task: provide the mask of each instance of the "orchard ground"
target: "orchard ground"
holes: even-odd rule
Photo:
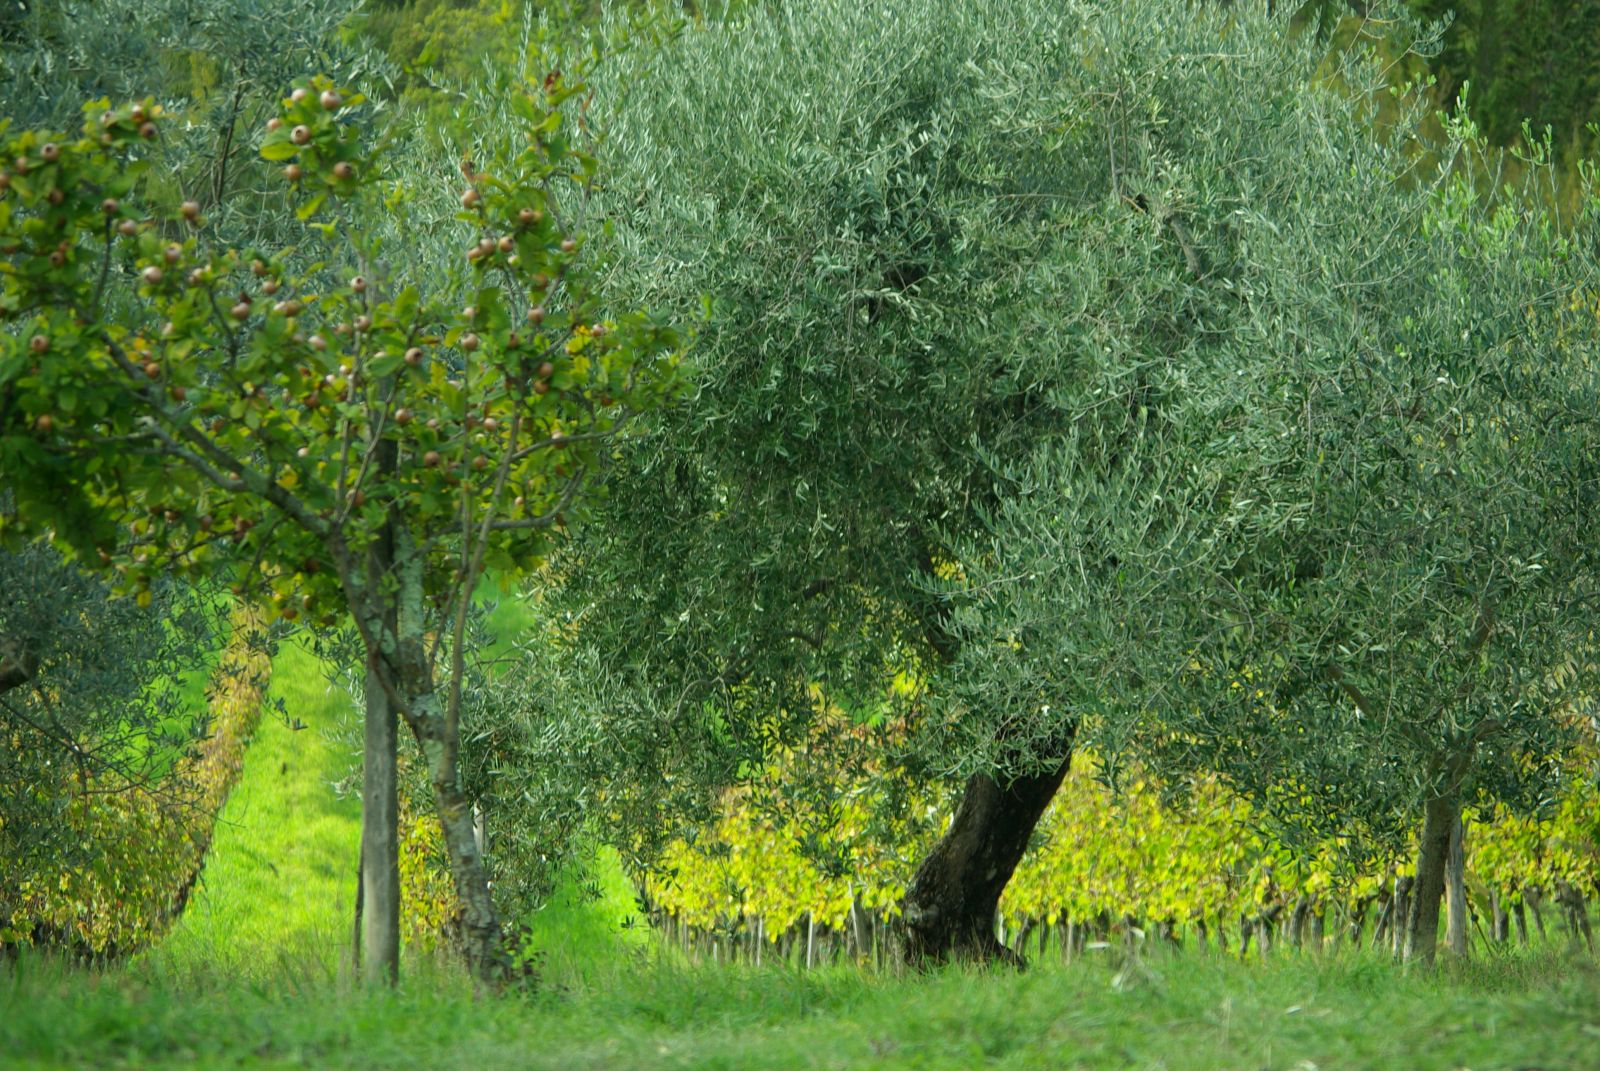
[[[953,968],[924,975],[880,976],[841,966],[815,971],[688,964],[644,931],[621,874],[612,864],[600,901],[561,895],[533,920],[535,945],[545,954],[539,990],[482,999],[454,968],[427,957],[413,957],[396,992],[362,992],[343,967],[359,820],[356,803],[336,798],[329,784],[348,771],[338,728],[346,698],[327,689],[309,653],[285,644],[275,666],[274,689],[301,730],[270,714],[247,755],[243,778],[224,809],[204,878],[186,916],[160,946],[133,961],[94,972],[34,956],[0,967],[0,1067],[13,1068],[301,1067],[310,1068],[970,1068],[1329,1069],[1600,1068],[1600,966],[1590,957],[1545,947],[1409,971],[1368,952],[1276,955],[1267,963],[1190,950],[1130,957],[1111,949],[1069,964],[1043,963],[1023,974]]]

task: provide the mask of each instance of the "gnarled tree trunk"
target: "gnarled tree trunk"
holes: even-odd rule
[[[1418,960],[1425,964],[1432,964],[1437,949],[1439,917],[1444,888],[1451,835],[1460,812],[1460,800],[1452,793],[1429,800],[1426,804],[1414,886],[1406,930],[1404,958],[1407,962]]]
[[[1022,966],[1022,958],[999,941],[994,930],[998,901],[1023,854],[1036,825],[1063,780],[1070,761],[1070,746],[1062,748],[1065,756],[1056,768],[1003,783],[984,773],[970,777],[949,830],[920,865],[902,901],[907,957],[911,963],[940,962],[951,958],[1000,959]]]

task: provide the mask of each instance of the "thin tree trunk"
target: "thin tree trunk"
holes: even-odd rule
[[[1022,856],[1033,831],[1067,771],[1071,751],[1064,747],[1068,755],[1053,769],[1001,784],[985,773],[970,777],[949,830],[920,865],[902,902],[909,963],[941,962],[950,958],[999,959],[1021,966],[1024,960],[995,937],[995,922],[999,899]]]
[[[1493,918],[1491,931],[1492,941],[1496,944],[1505,944],[1509,938],[1509,917],[1498,891],[1491,891],[1491,909]]]
[[[1452,794],[1430,799],[1426,804],[1410,912],[1407,919],[1404,958],[1406,962],[1419,961],[1426,965],[1433,964],[1437,945],[1439,917],[1444,889],[1451,834],[1459,815],[1460,804]]]
[[[1469,953],[1469,926],[1464,864],[1464,825],[1458,809],[1456,817],[1451,827],[1448,847],[1446,892],[1448,897],[1447,934],[1447,945],[1453,954],[1464,957]]]
[[[364,689],[365,700],[360,890],[362,902],[359,913],[362,936],[362,979],[367,985],[394,984],[398,981],[400,948],[399,927],[400,884],[398,858],[397,746],[397,717],[393,703],[379,676],[378,652],[369,652]],[[393,554],[392,532],[385,530],[369,551],[367,584],[371,591],[379,591],[392,580]],[[381,624],[393,636],[397,617],[391,612]]]

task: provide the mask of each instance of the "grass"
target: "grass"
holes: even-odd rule
[[[243,770],[220,815],[200,882],[176,927],[148,957],[159,968],[178,972],[196,963],[244,977],[271,977],[286,955],[302,969],[309,958],[331,970],[348,941],[359,839],[359,800],[337,798],[330,785],[349,771],[348,756],[332,736],[350,706],[346,695],[328,688],[319,662],[298,643],[283,644],[273,663],[270,697],[282,700],[287,718],[268,711],[245,755]],[[297,718],[306,727],[297,730],[290,727]]]
[[[1118,985],[1115,967],[1098,960],[1018,974],[953,970],[905,978],[868,977],[843,968],[804,974],[783,969],[717,968],[641,962],[598,984],[481,1000],[448,971],[415,971],[395,993],[363,993],[316,971],[248,981],[196,971],[180,981],[136,968],[91,978],[50,962],[25,961],[0,974],[0,1047],[10,1067],[203,1067],[667,1069],[826,1068],[973,1068],[1323,1069],[1594,1068],[1600,1048],[1600,982],[1592,965],[1557,959],[1513,959],[1510,969],[1456,968],[1425,975],[1362,956],[1320,962],[1291,956],[1265,966],[1190,953],[1148,963],[1133,984]]]

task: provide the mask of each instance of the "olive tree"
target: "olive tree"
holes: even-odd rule
[[[79,839],[59,821],[72,794],[110,783],[151,786],[181,799],[186,789],[168,778],[173,762],[206,730],[206,720],[184,706],[180,687],[185,674],[203,668],[219,624],[207,602],[182,584],[160,584],[147,608],[113,596],[101,579],[70,566],[50,547],[34,543],[0,555],[0,695],[0,731],[7,744],[0,752],[0,820],[9,868],[22,871],[44,860],[58,865],[80,851]]]
[[[650,420],[647,445],[620,468],[601,523],[565,563],[573,633],[613,696],[607,706],[661,748],[651,761],[679,755],[696,774],[737,776],[777,745],[796,742],[825,703],[865,709],[889,701],[891,680],[912,681],[918,743],[902,757],[908,770],[964,786],[949,829],[918,871],[902,906],[913,955],[1007,955],[994,936],[995,906],[1086,725],[1110,725],[1104,708],[1140,702],[1192,641],[1163,597],[1172,576],[1224,570],[1241,510],[1262,534],[1290,525],[1305,502],[1262,486],[1302,405],[1282,370],[1285,351],[1317,344],[1261,319],[1252,295],[1276,292],[1275,264],[1313,255],[1284,218],[1315,232],[1365,226],[1365,208],[1321,193],[1339,172],[1387,189],[1398,157],[1373,145],[1358,98],[1316,84],[1317,45],[1255,7],[1025,3],[999,10],[899,0],[869,8],[815,0],[684,33],[657,56],[614,68],[598,99],[613,109],[615,286],[686,314],[709,294],[692,361],[698,389],[690,402]],[[1026,608],[1011,596],[1011,544],[1040,555],[1071,597]],[[1317,323],[1350,315],[1345,296],[1333,287],[1303,319]],[[1071,500],[1033,543],[1028,502]],[[1351,54],[1346,79],[1377,85],[1377,75]]]
[[[364,914],[367,977],[392,978],[397,968],[394,767],[396,715],[405,722],[423,752],[459,901],[467,960],[479,977],[495,977],[505,964],[500,923],[458,775],[463,638],[472,593],[485,568],[526,569],[536,564],[635,414],[674,389],[673,332],[643,313],[606,314],[594,297],[591,262],[582,251],[595,164],[579,114],[582,84],[554,73],[517,99],[518,139],[463,167],[456,218],[432,221],[458,234],[457,265],[419,286],[394,284],[386,247],[362,221],[410,211],[407,186],[388,170],[392,159],[354,119],[362,99],[321,78],[302,82],[267,123],[259,146],[293,190],[314,256],[213,244],[200,203],[147,212],[135,191],[165,117],[157,103],[91,104],[81,138],[28,130],[5,134],[0,182],[0,456],[16,505],[3,530],[46,534],[142,600],[161,575],[231,571],[242,590],[266,589],[281,617],[332,626],[346,613],[360,632],[370,679],[364,766],[363,883],[382,910]]]

